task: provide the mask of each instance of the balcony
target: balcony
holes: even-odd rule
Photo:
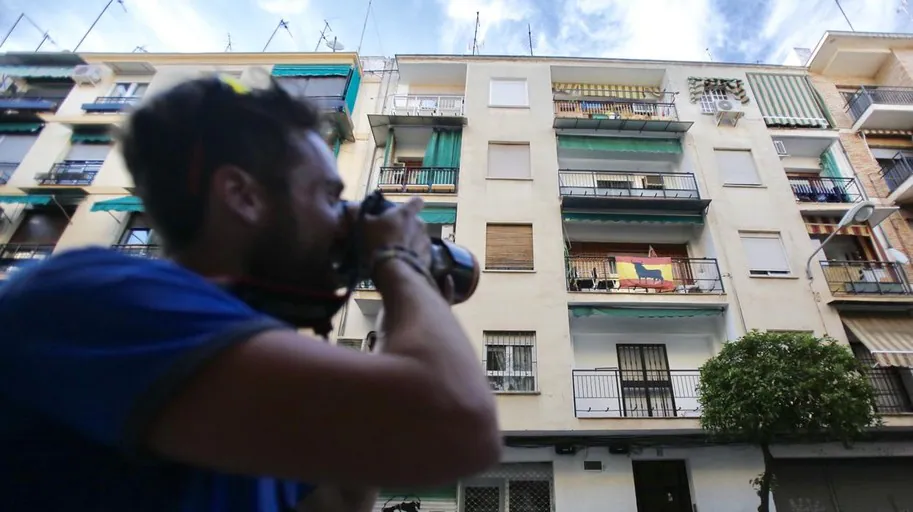
[[[554,129],[571,129],[614,130],[644,132],[687,132],[694,122],[678,121],[677,110],[674,103],[641,102],[629,100],[613,100],[589,99],[585,100],[571,99],[555,99],[554,104],[555,117],[553,125]]]
[[[882,169],[882,176],[889,190],[890,194],[889,198],[892,202],[897,204],[906,203],[913,201],[913,180],[908,179],[913,175],[913,159],[903,157],[899,155],[895,157],[890,165]]]
[[[56,110],[66,97],[64,96],[48,96],[8,95],[6,96],[0,96],[0,110],[15,111],[47,112]]]
[[[162,254],[162,250],[161,246],[155,245],[131,244],[117,244],[111,246],[111,249],[117,252],[132,256],[148,258],[159,258]]]
[[[12,243],[0,245],[0,274],[6,274],[12,272],[22,265],[47,258],[53,251],[56,245],[42,244],[25,244]]]
[[[619,274],[617,256],[611,255],[569,255],[567,259],[567,291],[604,294],[656,294],[671,295],[694,294],[698,295],[723,294],[724,290],[722,279],[716,258],[671,258],[671,281],[667,280],[667,275],[660,270],[647,268],[643,263],[633,263],[636,275],[626,278]]]
[[[867,368],[865,372],[875,391],[876,411],[882,414],[894,414],[913,413],[913,405],[910,395],[905,386],[899,369],[894,367],[880,368]]]
[[[789,182],[796,200],[803,203],[854,203],[862,200],[863,196],[857,183],[854,178],[837,178],[814,176],[805,177],[799,176],[789,176]]]
[[[0,162],[0,185],[5,185],[15,171],[19,164],[18,162]]]
[[[559,170],[559,190],[564,207],[584,209],[641,210],[670,210],[697,213],[703,213],[711,200],[701,199],[695,176],[691,173],[678,173],[570,170]]]
[[[906,130],[913,128],[913,88],[905,87],[862,87],[848,100],[847,109],[854,121],[853,130],[869,129]]]
[[[376,187],[384,193],[438,194],[453,194],[457,192],[459,169],[454,167],[422,167],[408,168],[397,166],[393,167],[381,167]]]
[[[135,96],[127,96],[123,97],[98,97],[93,102],[83,104],[82,109],[87,112],[94,113],[113,113],[120,112],[133,105],[137,104],[141,99],[141,97]]]
[[[464,97],[453,95],[395,95],[392,104],[388,110],[389,114],[395,116],[424,116],[433,117],[437,116],[460,117],[464,116]]]
[[[830,260],[821,262],[822,269],[832,295],[873,296],[909,296],[912,292],[902,268],[899,264],[891,262],[873,261],[841,261]]]
[[[612,369],[574,369],[572,373],[575,415],[579,418],[693,418],[701,416],[697,391],[700,375],[698,370],[622,370]]]
[[[54,165],[50,172],[37,174],[35,178],[38,185],[43,187],[64,186],[73,186],[75,187],[91,185],[96,175],[104,162],[100,160],[94,160],[92,161],[65,161]]]

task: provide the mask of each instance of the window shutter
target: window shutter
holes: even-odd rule
[[[65,159],[68,161],[104,161],[110,151],[111,146],[106,144],[77,144],[72,145]]]
[[[744,184],[755,185],[760,184],[758,173],[751,153],[750,151],[728,150],[715,150],[717,165],[725,183],[730,184]]]
[[[492,79],[490,83],[490,106],[499,107],[526,107],[529,105],[527,83],[526,79]]]
[[[747,256],[750,271],[763,273],[767,272],[779,274],[789,273],[790,269],[783,245],[778,235],[748,235],[744,234],[740,236]]]
[[[530,148],[529,144],[497,144],[491,143],[489,149],[488,176],[498,178],[531,178],[530,161]]]
[[[37,135],[5,135],[0,138],[0,161],[12,163],[20,163],[37,139]]]
[[[515,270],[530,270],[534,269],[533,246],[533,236],[532,225],[488,224],[486,234],[486,269]]]

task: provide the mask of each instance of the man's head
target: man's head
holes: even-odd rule
[[[323,289],[332,286],[331,249],[342,231],[343,205],[339,198],[342,187],[331,151],[318,133],[320,118],[314,106],[291,97],[274,82],[266,89],[244,90],[221,78],[211,77],[185,82],[156,97],[133,113],[122,137],[124,158],[146,210],[169,253],[205,275],[243,278]]]

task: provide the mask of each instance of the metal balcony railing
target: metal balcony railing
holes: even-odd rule
[[[10,243],[0,245],[0,273],[8,273],[27,263],[46,258],[53,252],[55,245],[49,244]]]
[[[867,368],[865,372],[875,391],[876,411],[882,414],[896,414],[913,412],[913,402],[905,386],[899,368]]]
[[[95,160],[91,161],[65,161],[54,165],[50,172],[37,174],[35,178],[39,185],[44,186],[56,185],[61,186],[88,186],[93,182],[104,161],[100,160]]]
[[[611,198],[615,197],[663,199],[699,199],[700,195],[694,174],[688,173],[605,171],[559,170],[559,192],[565,196],[591,196]]]
[[[913,88],[907,87],[862,87],[854,93],[847,103],[847,110],[851,115],[854,121],[859,119],[872,104],[891,105],[913,105]]]
[[[892,262],[872,261],[844,261],[829,260],[820,262],[831,293],[835,295],[900,295],[911,294],[911,288],[900,265]]]
[[[881,174],[885,181],[888,187],[890,192],[893,192],[899,187],[908,179],[913,175],[913,159],[903,157],[899,155],[895,157],[890,165],[883,168]]]
[[[364,279],[366,280],[359,281],[356,285],[356,290],[371,291],[376,290],[376,286],[371,279]]]
[[[464,97],[455,95],[395,95],[389,108],[388,113],[393,115],[414,116],[463,116],[464,112]]]
[[[863,196],[855,178],[837,178],[814,176],[806,177],[790,176],[789,181],[795,197],[799,202],[824,203],[854,203],[862,200]]]
[[[377,183],[378,189],[387,192],[430,193],[455,193],[458,185],[459,169],[454,167],[419,167],[415,168],[395,167],[381,167]]]
[[[678,121],[677,111],[674,103],[660,103],[626,100],[578,100],[558,99],[553,101],[555,117],[623,119]]]
[[[724,288],[717,260],[712,258],[671,258],[673,283],[673,288],[666,290],[644,287],[624,287],[617,269],[615,255],[601,255],[587,254],[567,256],[567,286],[569,291],[578,292],[617,293],[654,293],[677,294],[724,294]]]
[[[0,185],[6,184],[20,163],[17,162],[0,162]]]
[[[129,106],[136,105],[142,98],[138,96],[112,96],[110,97],[105,96],[97,97],[92,103],[86,103],[82,105],[83,110],[90,112],[117,112],[123,110]]]
[[[150,258],[157,258],[161,256],[162,252],[161,246],[157,245],[129,244],[116,244],[111,246],[111,249],[131,256],[134,256]]]
[[[684,370],[642,369],[632,370],[612,368],[596,369],[574,369],[572,373],[575,415],[579,418],[641,418],[700,417],[697,389],[701,375],[698,370]]]
[[[67,96],[30,96],[22,94],[14,94],[12,95],[0,95],[0,108],[4,109],[19,110],[28,110],[45,111],[57,109]]]

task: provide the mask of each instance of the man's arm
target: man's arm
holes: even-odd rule
[[[311,492],[296,508],[296,512],[371,512],[379,494],[376,490],[366,490],[362,488],[354,489],[331,485],[324,485]]]

